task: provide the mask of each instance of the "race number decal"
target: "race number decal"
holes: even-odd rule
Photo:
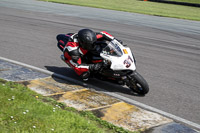
[[[128,57],[125,61],[124,59],[124,65],[127,67],[125,68],[129,68],[133,62],[133,61],[129,55]]]

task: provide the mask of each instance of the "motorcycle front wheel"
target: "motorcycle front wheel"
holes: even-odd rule
[[[131,74],[130,78],[131,77],[129,80],[129,86],[131,90],[141,95],[144,95],[148,93],[149,91],[149,86],[146,80],[136,71],[135,71]]]

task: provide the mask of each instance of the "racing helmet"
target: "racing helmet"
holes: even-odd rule
[[[91,30],[89,29],[81,29],[78,33],[78,40],[80,44],[80,46],[84,49],[88,50],[92,50],[94,47],[94,42],[98,41],[97,40],[96,34]]]

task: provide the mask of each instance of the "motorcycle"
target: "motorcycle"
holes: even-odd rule
[[[107,43],[108,42],[98,42],[98,44],[93,51],[88,52],[83,58],[84,61],[89,64],[92,63],[97,63],[102,62],[103,64],[102,68],[98,71],[91,74],[94,78],[111,81],[114,81],[119,84],[128,86],[133,92],[138,94],[140,95],[144,95],[148,93],[149,91],[149,86],[147,82],[136,70],[136,61],[132,52],[130,48],[121,44],[118,40],[114,39],[113,40]]]

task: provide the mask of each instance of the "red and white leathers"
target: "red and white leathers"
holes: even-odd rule
[[[65,59],[65,62],[78,74],[76,75],[80,75],[80,76],[90,71],[89,66],[91,65],[87,64],[84,64],[82,61],[81,57],[87,53],[88,51],[80,47],[78,40],[78,35],[77,33],[73,34],[73,33],[66,34],[68,35],[61,34],[57,36],[58,43],[58,47],[62,50],[63,50],[64,55]],[[108,33],[104,31],[103,31],[99,33],[96,33],[97,41],[101,40],[106,40],[110,41],[114,39],[114,37]]]

